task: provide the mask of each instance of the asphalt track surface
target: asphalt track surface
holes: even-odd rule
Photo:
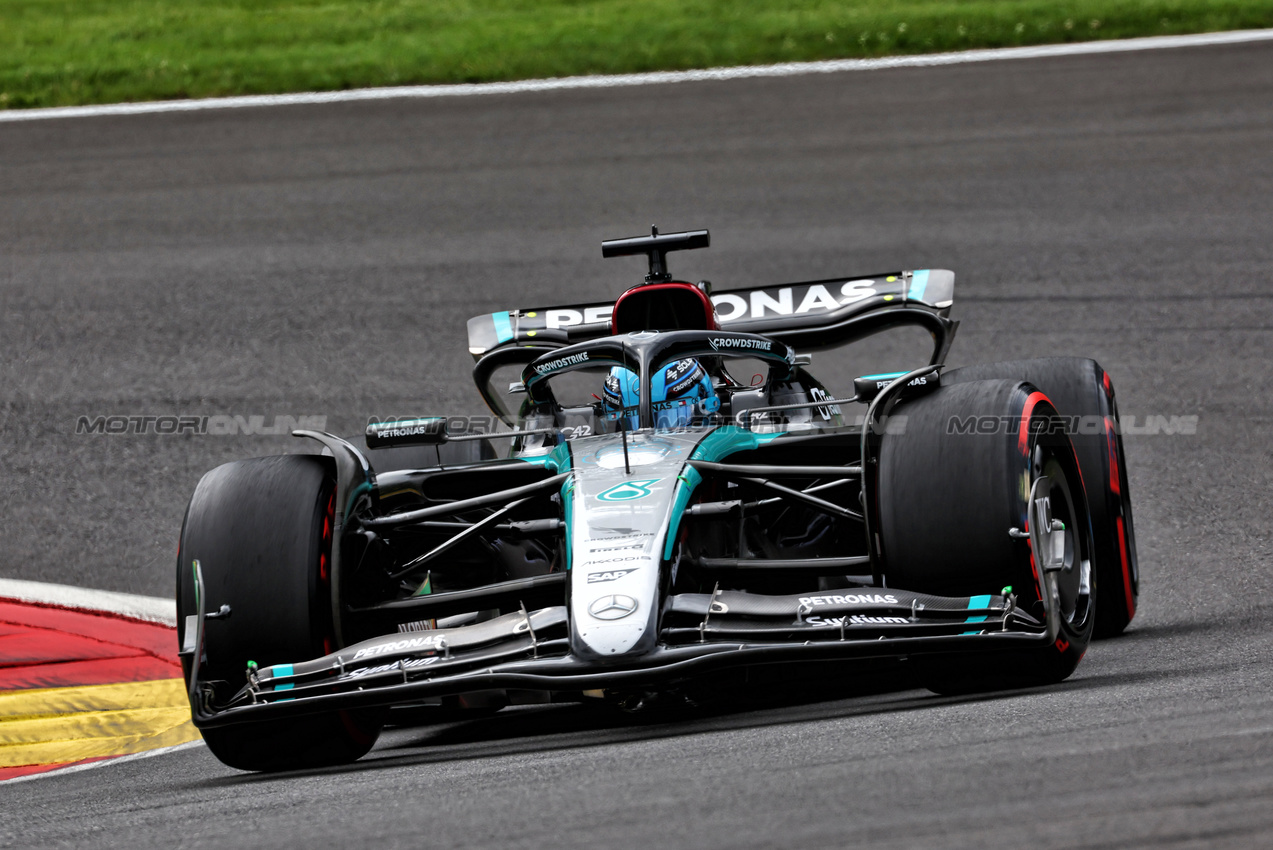
[[[1141,612],[1126,637],[1095,644],[1070,682],[1044,690],[951,700],[904,687],[821,702],[787,702],[636,724],[575,707],[526,708],[479,720],[391,731],[365,760],[348,769],[259,778],[227,770],[201,748],[0,788],[0,844],[8,846],[428,846],[905,847],[1247,847],[1273,844],[1273,660],[1269,499],[1273,332],[1273,46],[1259,45],[922,69],[424,102],[409,101],[32,123],[0,127],[0,514],[6,520],[0,575],[156,595],[170,593],[176,536],[185,500],[203,470],[233,458],[302,448],[286,437],[75,435],[79,415],[326,415],[329,430],[357,431],[370,415],[476,411],[463,320],[483,311],[613,295],[640,273],[638,260],[601,261],[598,241],[644,229],[712,228],[712,249],[674,258],[673,271],[728,287],[908,267],[959,271],[955,315],[963,321],[951,363],[1064,353],[1095,356],[1113,376],[1124,415],[1198,416],[1196,433],[1126,438],[1143,576]]]

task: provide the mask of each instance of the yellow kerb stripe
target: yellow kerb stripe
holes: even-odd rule
[[[184,743],[200,738],[192,723],[183,680],[177,678],[146,682],[0,692],[0,767],[61,763],[97,757],[130,754]]]

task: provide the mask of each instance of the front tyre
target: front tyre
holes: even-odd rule
[[[311,659],[334,650],[329,581],[336,484],[330,458],[306,455],[283,455],[228,463],[207,473],[198,484],[188,506],[182,531],[177,570],[178,638],[184,642],[186,616],[197,614],[192,563],[198,559],[204,579],[207,612],[229,604],[230,617],[206,621],[200,682],[213,686],[219,699],[229,698],[243,686],[249,660],[264,668],[272,664]],[[280,720],[201,729],[208,748],[225,764],[242,770],[269,771],[317,767],[354,761],[369,751],[379,734],[384,714],[379,710],[329,712]],[[190,663],[183,664],[189,686]]]
[[[954,384],[899,406],[893,416],[905,416],[905,427],[883,436],[879,456],[879,532],[888,586],[919,592],[955,596],[995,595],[1010,585],[1024,611],[1040,621],[1047,620],[1048,605],[1040,595],[1039,568],[1030,540],[1009,533],[1014,528],[1024,535],[1030,518],[1046,498],[1053,518],[1061,524],[1055,544],[1061,567],[1055,571],[1060,628],[1056,640],[1044,647],[1022,650],[917,657],[912,660],[923,685],[942,694],[1057,683],[1073,673],[1093,634],[1097,580],[1092,570],[1092,535],[1086,499],[1075,453],[1050,401],[1032,386],[1019,381],[996,380]]]
[[[943,384],[994,379],[1026,380],[1044,392],[1071,425],[1069,430],[1090,504],[1094,544],[1094,565],[1102,591],[1102,600],[1096,611],[1095,638],[1120,635],[1134,618],[1138,606],[1139,576],[1130,491],[1119,418],[1111,377],[1094,360],[1074,357],[1054,357],[967,366],[945,372],[941,379]]]

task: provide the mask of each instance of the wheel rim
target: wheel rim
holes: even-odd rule
[[[1075,631],[1082,631],[1090,618],[1092,610],[1092,584],[1091,545],[1089,537],[1083,532],[1088,520],[1076,508],[1066,466],[1052,453],[1036,447],[1031,493],[1030,518],[1036,569],[1053,574],[1058,597],[1060,619]]]

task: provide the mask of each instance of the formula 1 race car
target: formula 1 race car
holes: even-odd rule
[[[478,434],[440,417],[371,422],[360,439],[297,431],[322,445],[322,453],[259,458],[220,465],[199,481],[184,517],[177,567],[179,640],[194,722],[219,760],[244,770],[277,770],[349,762],[370,750],[391,707],[594,700],[630,708],[782,668],[831,685],[868,659],[895,659],[938,694],[1057,683],[1072,674],[1093,636],[1120,633],[1136,612],[1138,578],[1128,485],[1112,383],[1091,359],[1054,358],[943,369],[957,323],[949,319],[955,275],[935,268],[725,292],[671,279],[666,253],[708,246],[708,231],[651,235],[604,242],[603,256],[647,255],[650,274],[613,302],[499,312],[470,319],[468,333],[478,390],[503,426]],[[812,354],[909,324],[931,334],[932,355],[911,371],[860,376],[837,398],[807,370]]]

